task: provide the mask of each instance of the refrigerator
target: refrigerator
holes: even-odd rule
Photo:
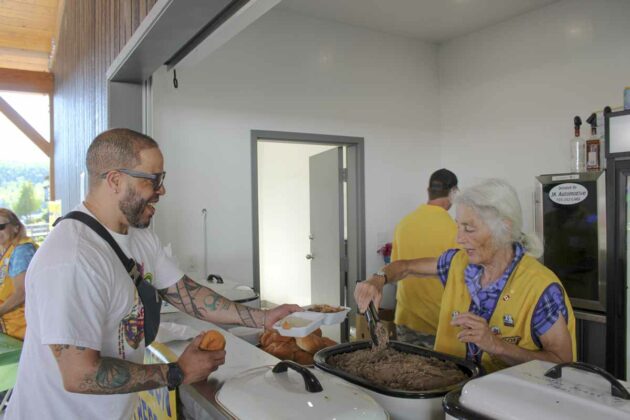
[[[608,230],[608,250],[607,303],[607,333],[606,337],[607,359],[606,369],[615,376],[624,379],[630,378],[630,346],[628,342],[630,323],[628,317],[628,303],[629,299],[628,290],[628,264],[630,251],[628,229],[630,222],[630,208],[628,204],[630,200],[630,110],[626,110],[607,114],[605,124],[605,144],[607,163],[607,211],[610,216]]]
[[[577,352],[578,360],[598,366],[604,369],[606,365],[606,345],[607,315],[607,240],[606,171],[596,172],[547,174],[536,177],[535,202],[535,222],[537,234],[543,240],[544,252],[540,261],[555,273],[563,284],[574,310],[576,321]]]

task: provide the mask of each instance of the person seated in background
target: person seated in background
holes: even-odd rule
[[[457,241],[461,248],[448,250],[438,258],[423,258],[412,260],[399,260],[384,267],[383,272],[356,286],[355,296],[359,309],[364,311],[372,300],[377,307],[380,302],[384,284],[398,281],[409,276],[438,276],[445,287],[440,313],[435,346],[435,350],[471,360],[481,365],[489,372],[535,359],[557,363],[576,361],[575,317],[564,288],[554,273],[536,260],[542,253],[540,242],[534,234],[523,234],[521,208],[516,191],[503,180],[490,180],[460,192],[455,198],[456,220],[458,226]]]
[[[37,246],[33,240],[26,236],[26,231],[24,226],[18,218],[11,210],[0,207],[0,332],[21,340],[24,339],[26,325],[24,313],[25,291],[24,281],[27,268],[36,251]]]

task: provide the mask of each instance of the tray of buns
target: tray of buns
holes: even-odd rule
[[[303,308],[306,312],[317,313],[324,315],[324,317],[322,321],[322,325],[331,325],[338,324],[344,321],[347,315],[351,308],[343,306],[333,306],[325,304],[313,304]]]
[[[322,336],[322,330],[318,328],[304,337],[291,337],[281,336],[277,331],[267,330],[260,336],[260,348],[264,351],[282,360],[292,360],[300,364],[308,366],[313,364],[313,357],[316,352],[323,349],[337,344],[334,340]]]
[[[325,315],[320,313],[304,311],[305,312],[294,312],[278,321],[272,327],[277,330],[280,335],[290,337],[304,337],[311,333],[322,325]]]

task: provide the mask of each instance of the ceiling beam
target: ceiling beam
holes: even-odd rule
[[[52,73],[35,71],[29,71],[12,69],[0,68],[0,90],[6,90],[26,92],[31,92],[48,94],[52,95],[54,86],[54,77]]]
[[[41,150],[50,158],[52,158],[52,145],[46,140],[12,107],[0,96],[0,111],[27,137]]]

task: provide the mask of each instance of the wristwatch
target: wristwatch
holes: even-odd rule
[[[173,390],[182,384],[184,378],[184,374],[182,370],[176,362],[171,362],[173,363],[168,363],[167,382],[168,390]]]
[[[384,285],[388,283],[388,279],[387,275],[383,269],[380,269],[374,273],[374,276],[383,277],[384,279]]]

